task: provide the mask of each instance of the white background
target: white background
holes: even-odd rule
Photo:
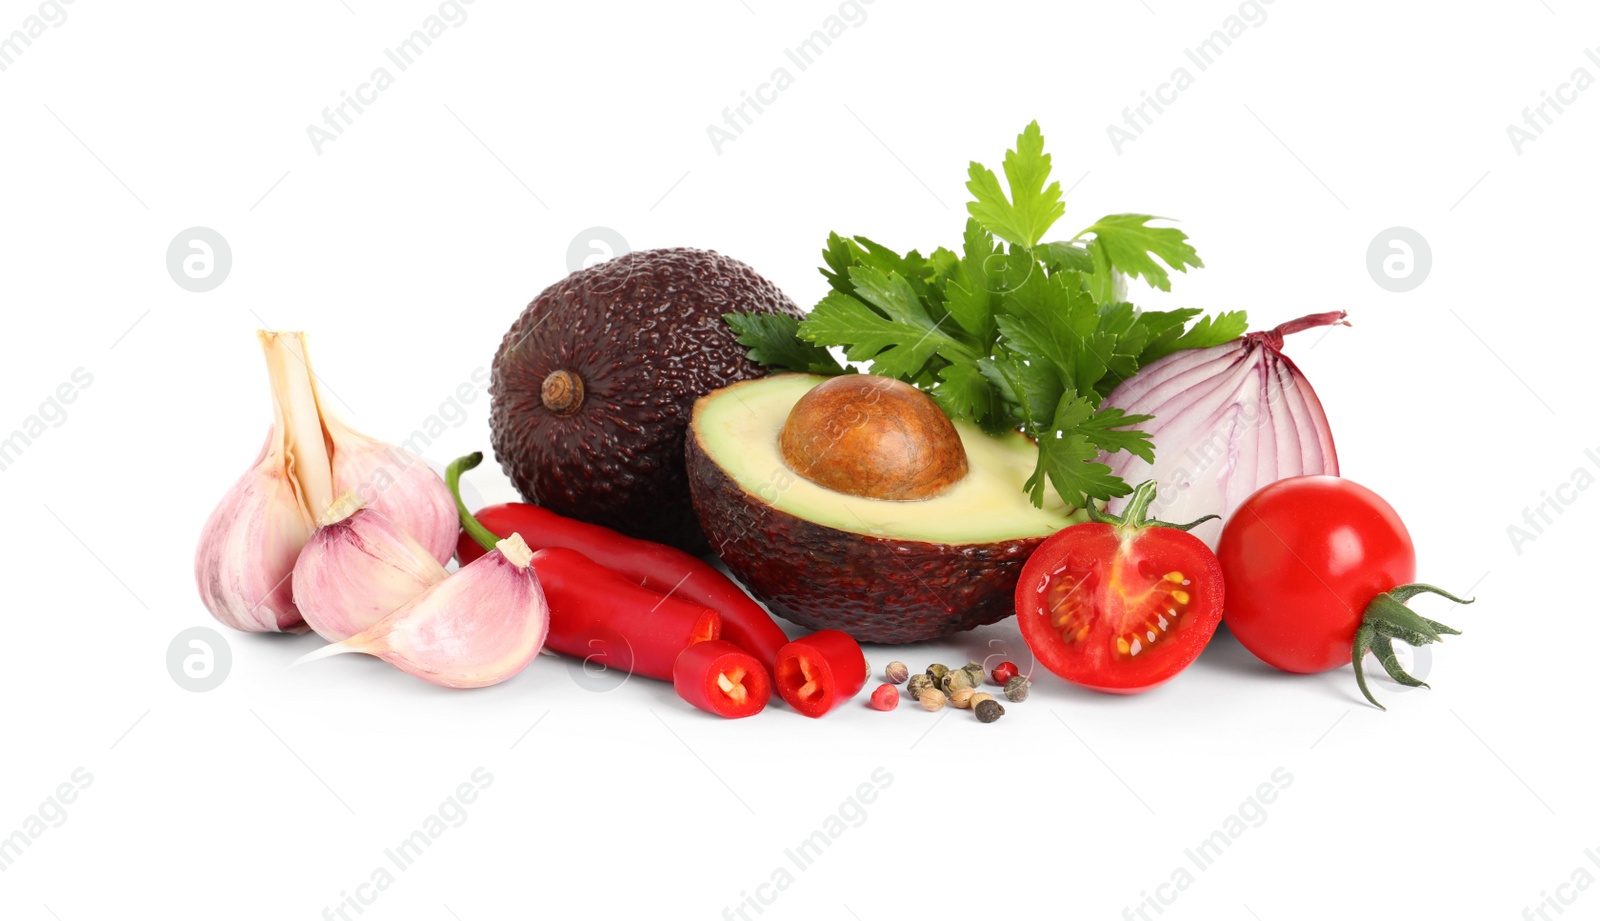
[[[4,175],[0,262],[5,321],[0,431],[10,432],[80,367],[93,382],[0,477],[8,598],[0,665],[0,836],[17,829],[80,766],[93,782],[0,878],[4,918],[323,918],[480,765],[494,777],[475,805],[358,918],[469,920],[540,916],[752,918],[1069,917],[1286,920],[1354,917],[1517,918],[1591,862],[1600,803],[1593,775],[1594,527],[1600,492],[1587,491],[1520,553],[1506,528],[1594,460],[1592,230],[1599,91],[1586,91],[1519,155],[1505,128],[1567,79],[1600,40],[1600,17],[1578,2],[1275,4],[1204,73],[1183,56],[1240,8],[1234,2],[931,3],[879,0],[803,73],[783,56],[839,9],[837,3],[529,4],[480,0],[319,156],[305,131],[435,10],[429,2],[302,0],[256,5],[79,1],[0,74]],[[748,261],[807,306],[824,292],[817,254],[829,230],[866,234],[900,248],[958,244],[969,158],[992,165],[1030,119],[1039,118],[1068,198],[1064,236],[1113,211],[1179,216],[1208,265],[1145,305],[1249,309],[1257,329],[1316,310],[1349,309],[1355,327],[1293,338],[1287,349],[1323,395],[1347,474],[1391,499],[1412,528],[1423,578],[1480,597],[1475,607],[1417,606],[1466,632],[1431,650],[1430,692],[1377,683],[1387,714],[1363,703],[1348,669],[1310,678],[1270,672],[1224,633],[1185,675],[1142,698],[1095,697],[1044,675],[1002,722],[852,706],[816,722],[779,707],[752,721],[722,722],[686,709],[666,686],[640,681],[597,694],[551,657],[493,690],[446,693],[359,656],[286,670],[316,639],[228,635],[234,668],[217,691],[189,693],[167,675],[166,646],[181,629],[214,624],[195,598],[191,556],[203,518],[257,452],[271,413],[254,328],[305,328],[336,410],[362,430],[402,440],[485,365],[521,306],[567,272],[567,248],[587,227],[613,227],[634,247],[701,245]],[[1432,244],[1432,274],[1410,294],[1384,292],[1365,269],[1367,244],[1395,224],[1415,228]],[[231,242],[232,274],[209,294],[180,290],[164,268],[172,237],[198,224]],[[1198,872],[1183,854],[1215,832],[1280,767],[1294,780],[1211,868]],[[1119,156],[1105,128],[1182,65],[1195,83]],[[881,767],[893,780],[808,870],[786,858]],[[956,663],[1002,650],[1028,664],[1014,627],[1002,624],[945,644],[868,655]],[[795,82],[719,155],[705,129],[783,65]],[[485,395],[429,451],[434,462],[488,446]],[[1196,878],[1159,916],[1144,901],[1182,865]],[[470,478],[485,501],[514,496],[492,464]],[[1567,888],[1569,917],[1600,913],[1600,891]],[[0,36],[39,8],[3,0]],[[761,888],[781,866],[794,875],[787,889]]]

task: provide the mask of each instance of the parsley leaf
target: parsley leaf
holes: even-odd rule
[[[970,164],[968,188],[976,199],[967,206],[969,214],[996,236],[1016,245],[1032,249],[1065,211],[1059,183],[1047,183],[1051,168],[1051,157],[1044,152],[1042,134],[1035,120],[1018,136],[1016,148],[1006,152],[1003,167],[1011,194],[1009,201],[993,172],[975,161]]]
[[[1052,368],[1065,386],[1077,391],[1088,390],[1105,374],[1106,360],[1092,348],[1089,339],[1095,335],[1099,322],[1099,315],[1092,298],[1083,289],[1076,274],[1059,272],[1048,276],[1040,272],[1029,277],[1025,283],[1003,298],[1003,313],[995,318],[1007,347],[1032,364],[1042,363]]]
[[[1182,333],[1174,337],[1153,342],[1140,354],[1140,365],[1147,364],[1168,354],[1186,349],[1205,348],[1223,344],[1244,335],[1248,328],[1248,320],[1245,311],[1232,311],[1212,316],[1202,316],[1186,331],[1182,331],[1182,324],[1168,331],[1169,337],[1174,333]]]
[[[1184,232],[1175,228],[1148,227],[1148,222],[1158,219],[1148,215],[1118,214],[1104,217],[1077,235],[1095,234],[1089,249],[1095,254],[1096,274],[1101,275],[1102,259],[1111,267],[1127,275],[1141,278],[1161,291],[1171,291],[1168,272],[1150,256],[1155,255],[1177,272],[1186,272],[1188,267],[1204,267]]]
[[[748,348],[749,358],[761,365],[806,373],[826,375],[838,375],[846,372],[827,349],[798,339],[799,319],[785,314],[774,314],[747,312],[724,314],[723,319],[734,332],[739,342]]]
[[[1099,406],[1108,392],[1150,362],[1178,350],[1216,345],[1243,335],[1247,323],[1242,311],[1202,317],[1200,310],[1144,311],[1126,302],[1126,277],[1138,277],[1163,291],[1171,289],[1168,271],[1203,265],[1181,230],[1149,226],[1154,217],[1127,214],[1106,216],[1070,241],[1039,243],[1064,210],[1059,184],[1049,182],[1050,160],[1036,121],[1025,129],[1003,161],[1009,196],[994,173],[974,161],[967,186],[973,195],[959,253],[940,247],[925,258],[915,250],[902,254],[865,237],[830,234],[822,256],[830,290],[805,320],[733,313],[726,317],[755,360],[772,366],[830,374],[843,373],[827,348],[838,347],[853,362],[871,362],[871,372],[903,380],[926,391],[949,416],[973,421],[991,434],[1018,430],[1036,441],[1039,456],[1024,489],[1039,506],[1051,488],[1073,507],[1131,492],[1102,459],[1121,450],[1152,461],[1155,447],[1137,426],[1151,418]]]
[[[1096,460],[1102,449],[1095,439],[1108,437],[1110,426],[1141,421],[1150,417],[1122,417],[1119,410],[1106,411],[1106,415],[1115,417],[1100,421],[1093,402],[1088,398],[1069,393],[1062,397],[1054,413],[1054,421],[1038,438],[1040,453],[1036,469],[1024,486],[1036,506],[1043,504],[1046,478],[1065,502],[1080,508],[1093,498],[1104,499],[1128,494],[1132,489],[1126,482],[1113,475],[1109,466]]]
[[[853,296],[836,289],[827,296],[798,327],[799,337],[817,345],[843,345],[848,361],[872,361],[874,373],[905,379],[914,379],[927,373],[925,366],[937,355],[950,362],[972,362],[978,357],[973,349],[946,330],[948,316],[942,312],[936,320],[912,283],[895,271],[887,273],[864,264],[850,267],[849,280],[855,292]]]

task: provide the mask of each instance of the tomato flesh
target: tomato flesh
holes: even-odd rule
[[[1040,544],[1023,568],[1016,595],[1019,628],[1038,662],[1070,682],[1112,693],[1138,693],[1161,685],[1194,661],[1211,638],[1221,617],[1223,584],[1218,561],[1202,541],[1180,530],[1165,527],[1123,528],[1102,522],[1067,527]]]
[[[1313,674],[1351,663],[1352,644],[1367,607],[1377,595],[1415,580],[1415,551],[1409,534],[1395,509],[1369,489],[1336,476],[1306,476],[1278,481],[1259,490],[1244,502],[1224,528],[1217,548],[1228,590],[1224,619],[1235,637],[1260,660],[1285,671]]]

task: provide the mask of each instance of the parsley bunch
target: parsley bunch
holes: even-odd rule
[[[940,246],[925,258],[915,250],[902,255],[867,238],[830,235],[822,259],[831,290],[803,321],[784,316],[735,312],[724,317],[754,361],[771,367],[817,374],[847,374],[827,348],[838,347],[849,361],[870,363],[870,372],[906,381],[928,392],[952,418],[971,420],[990,433],[1020,430],[1039,444],[1038,465],[1024,487],[1037,507],[1044,503],[1046,480],[1073,507],[1130,493],[1131,487],[1095,458],[1122,450],[1153,461],[1153,446],[1147,434],[1132,428],[1152,417],[1099,406],[1112,388],[1151,361],[1176,351],[1222,344],[1243,334],[1248,326],[1243,311],[1202,318],[1199,310],[1143,311],[1124,300],[1123,276],[1139,277],[1161,291],[1170,291],[1168,268],[1181,272],[1203,264],[1181,230],[1150,226],[1151,215],[1118,214],[1102,218],[1068,241],[1040,242],[1065,211],[1059,182],[1050,182],[1051,160],[1036,121],[1021,133],[1002,163],[1009,196],[993,170],[971,162],[967,187],[973,196],[959,254]]]

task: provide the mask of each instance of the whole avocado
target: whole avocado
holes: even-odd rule
[[[524,498],[559,513],[698,554],[709,551],[692,505],[685,468],[685,435],[694,401],[714,389],[764,375],[723,320],[724,313],[750,311],[803,315],[784,293],[746,264],[708,250],[671,248],[636,252],[575,272],[535,297],[507,332],[494,358],[490,388],[492,445],[503,469]]]

